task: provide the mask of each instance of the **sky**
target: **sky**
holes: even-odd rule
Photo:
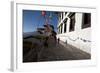
[[[37,28],[39,28],[43,27],[44,23],[45,25],[45,21],[46,21],[44,16],[43,16],[41,11],[31,10],[23,10],[23,32],[31,32],[36,31]],[[56,15],[55,12],[50,11],[46,11],[46,15],[45,13],[46,17],[50,17],[48,23],[54,25],[55,31],[57,31],[58,19],[57,13]]]

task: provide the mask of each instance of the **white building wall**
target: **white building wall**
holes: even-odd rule
[[[76,21],[75,24],[75,31],[79,31],[83,29],[81,29],[82,21],[82,13],[76,13],[75,16]]]
[[[76,47],[88,53],[91,53],[91,28],[90,27],[88,28],[81,29],[83,28],[81,28],[82,24],[82,13],[76,13],[75,16],[76,21],[75,24],[75,30],[70,32],[69,31],[70,20],[68,17],[67,24],[67,32],[65,33],[59,34],[56,36],[60,38],[60,40],[62,40],[64,42],[66,42],[67,39],[67,43]]]

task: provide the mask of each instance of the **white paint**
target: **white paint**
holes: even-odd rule
[[[75,13],[75,22],[76,20],[75,25],[75,30],[71,32],[69,32],[70,19],[67,20],[67,32],[65,33],[58,34],[57,37],[61,38],[59,39],[65,42],[67,39],[68,44],[70,44],[88,53],[91,53],[91,42],[84,42],[81,40],[80,39],[83,39],[91,41],[91,27],[85,28],[83,29],[81,28],[82,24],[82,13]],[[60,24],[64,22],[62,21],[65,19],[61,20],[61,23],[60,22],[58,26],[60,26]],[[67,18],[69,17],[65,16],[63,17]],[[71,41],[74,40],[76,39],[78,40],[75,41]],[[77,39],[78,37],[79,39]],[[68,14],[69,14],[69,13],[68,12]],[[63,26],[63,28],[64,28],[64,27]],[[70,39],[69,40],[69,38],[70,38]],[[73,40],[70,40],[71,39]]]

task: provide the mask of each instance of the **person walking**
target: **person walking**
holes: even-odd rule
[[[58,45],[60,41],[60,38],[58,38]]]

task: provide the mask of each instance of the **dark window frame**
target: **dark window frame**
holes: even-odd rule
[[[69,32],[71,32],[75,30],[75,13],[72,13],[69,18],[70,18],[70,21]]]
[[[63,24],[61,24],[61,34],[63,31]]]
[[[64,33],[68,32],[67,31],[67,17],[64,21]]]
[[[69,12],[65,12],[65,16],[67,13]]]
[[[82,29],[86,28],[91,27],[91,13],[83,13],[82,18]]]

